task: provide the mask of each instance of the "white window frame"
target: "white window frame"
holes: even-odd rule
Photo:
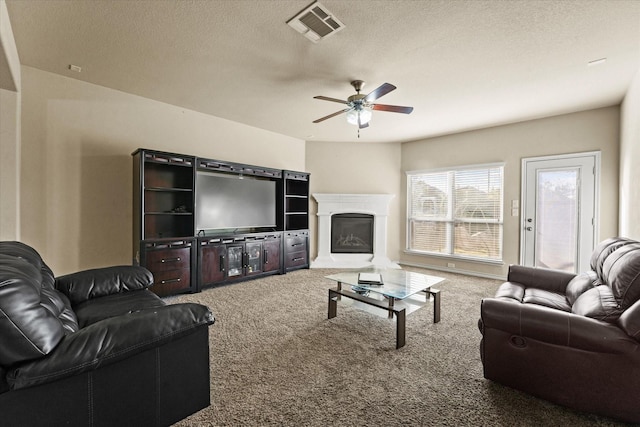
[[[503,264],[504,237],[503,239],[504,228],[504,175],[505,163],[487,163],[485,164],[479,164],[422,170],[406,171],[406,223],[405,227],[406,231],[406,237],[405,252],[414,255],[424,255],[493,264]],[[502,168],[502,177],[499,216],[498,220],[482,221],[484,223],[494,224],[499,226],[499,256],[495,258],[490,258],[456,254],[454,253],[455,243],[455,224],[462,223],[470,223],[475,222],[470,220],[460,221],[455,219],[453,211],[455,205],[454,194],[450,193],[448,198],[447,215],[447,219],[431,219],[428,221],[446,223],[448,231],[447,236],[447,243],[448,253],[417,250],[411,248],[411,221],[416,218],[411,217],[412,210],[411,179],[414,175],[441,173],[453,173],[466,170],[489,169],[492,168]],[[453,190],[455,185],[449,178],[447,185]]]

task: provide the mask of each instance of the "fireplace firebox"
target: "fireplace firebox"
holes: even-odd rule
[[[374,230],[374,216],[369,214],[347,213],[335,214],[331,216],[331,253],[350,253],[373,254]]]

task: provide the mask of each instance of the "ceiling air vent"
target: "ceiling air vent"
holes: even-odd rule
[[[332,15],[332,13],[324,6],[318,2],[315,2],[287,22],[287,24],[310,40],[315,43],[343,29],[345,25]]]

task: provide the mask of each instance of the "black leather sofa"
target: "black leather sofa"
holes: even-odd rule
[[[208,328],[215,320],[208,307],[197,304],[166,304],[148,289],[154,282],[151,273],[142,267],[122,266],[88,270],[56,278],[34,249],[20,242],[0,242],[0,426],[51,426],[66,425],[89,426],[158,426],[169,425],[209,405],[210,391]]]
[[[627,422],[640,423],[640,242],[622,238],[613,238],[604,241],[597,246],[591,257],[591,271],[576,275],[558,271],[510,265],[507,282],[500,286],[494,298],[483,299],[481,306],[480,329],[483,335],[480,348],[485,378],[574,409],[611,417]]]

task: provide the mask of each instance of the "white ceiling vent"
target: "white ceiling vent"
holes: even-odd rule
[[[318,2],[315,2],[287,22],[287,24],[310,40],[315,43],[343,29],[345,25],[332,15],[332,13],[324,6]]]

